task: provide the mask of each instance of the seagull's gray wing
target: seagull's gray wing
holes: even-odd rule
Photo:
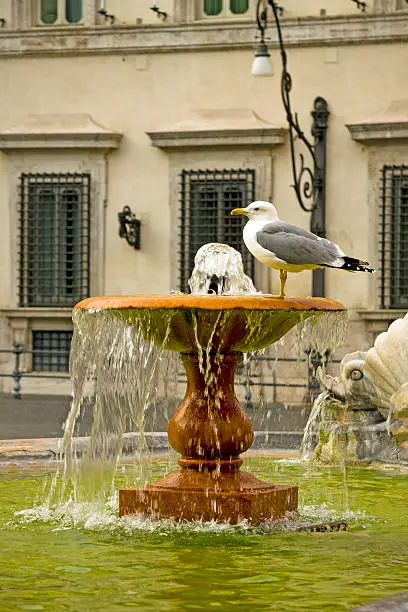
[[[256,234],[257,242],[264,248],[274,253],[276,257],[288,263],[296,265],[308,264],[323,265],[331,266],[336,264],[343,254],[340,248],[334,243],[326,239],[321,238],[308,231],[285,222],[279,221],[267,224]]]

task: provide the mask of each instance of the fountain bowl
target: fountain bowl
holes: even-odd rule
[[[88,298],[76,305],[74,309],[90,312],[108,311],[116,317],[123,317],[128,325],[137,325],[145,339],[155,343],[168,350],[179,352],[187,375],[187,390],[183,401],[170,420],[168,427],[169,444],[182,455],[179,461],[180,471],[170,473],[160,480],[141,488],[128,488],[119,490],[119,514],[123,515],[140,513],[158,518],[169,517],[178,520],[214,520],[235,523],[245,519],[253,524],[282,517],[287,512],[296,511],[298,495],[297,486],[283,486],[262,482],[249,473],[240,471],[242,460],[239,455],[250,448],[253,440],[253,427],[235,395],[234,386],[235,371],[243,353],[264,348],[277,341],[298,323],[321,312],[344,311],[344,306],[338,302],[322,298],[289,298],[282,299],[257,294],[233,296],[201,295],[150,295]]]

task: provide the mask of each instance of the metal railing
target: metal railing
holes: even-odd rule
[[[312,401],[320,391],[320,385],[316,377],[316,370],[323,362],[322,357],[318,355],[307,355],[303,358],[287,358],[263,355],[253,357],[242,362],[237,369],[237,382],[245,389],[244,396],[244,407],[249,409],[252,405],[254,390],[261,387],[277,389],[281,388],[304,389]],[[41,355],[69,358],[69,351],[52,349],[40,350],[26,349],[16,344],[13,348],[0,349],[0,354],[10,354],[14,356],[13,370],[9,372],[0,372],[0,378],[13,378],[12,398],[21,400],[22,394],[22,379],[31,379],[70,380],[69,372],[56,371],[54,372],[28,371],[21,363],[22,356],[28,354],[32,356]],[[303,382],[288,382],[284,379],[278,381],[273,366],[283,364],[305,364],[306,368]],[[256,366],[266,362],[270,366],[269,377],[273,380],[266,380],[256,370]],[[325,365],[341,363],[339,360],[325,358]],[[180,373],[179,382],[185,382],[184,373]]]
[[[26,354],[35,355],[48,355],[69,357],[69,351],[43,350],[36,349],[36,350],[25,349],[18,345],[8,349],[0,349],[0,354],[14,354],[14,366],[12,372],[0,372],[0,378],[13,378],[13,386],[12,395],[14,399],[21,399],[21,383],[23,378],[48,379],[58,380],[59,379],[69,380],[70,376],[68,372],[53,372],[46,373],[39,371],[25,371],[21,366],[21,357]]]

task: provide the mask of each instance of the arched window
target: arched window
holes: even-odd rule
[[[79,22],[82,18],[82,0],[65,0],[65,14],[67,22],[71,23],[75,23]]]
[[[236,14],[242,14],[248,11],[249,5],[249,0],[230,0],[230,9],[231,13]]]
[[[248,12],[249,6],[249,0],[203,0],[202,7],[203,15],[211,17],[215,16],[226,17],[237,15],[242,15]]]
[[[41,22],[45,24],[53,24],[57,20],[58,14],[58,0],[41,0],[41,11],[40,9]]]
[[[204,13],[207,15],[211,16],[218,15],[220,14],[222,10],[223,0],[204,0]]]
[[[66,23],[77,23],[81,21],[83,16],[83,0],[40,0],[40,22],[47,25]]]

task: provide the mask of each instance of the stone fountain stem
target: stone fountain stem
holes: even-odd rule
[[[230,353],[203,353],[201,359],[198,353],[183,353],[181,357],[187,376],[187,390],[183,401],[169,422],[168,431],[169,444],[182,455],[179,463],[183,468],[204,469],[229,469],[238,468],[242,462],[238,455],[251,447],[253,440],[253,428],[249,418],[242,408],[235,394],[234,387],[234,376],[241,354],[236,352]]]

